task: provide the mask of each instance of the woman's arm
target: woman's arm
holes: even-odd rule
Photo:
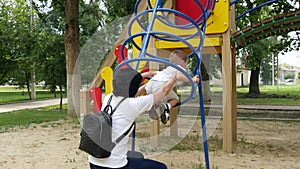
[[[146,88],[145,90],[146,84],[145,84],[140,87],[139,88],[135,96],[138,97],[136,96],[140,96],[144,94],[145,92],[146,94]]]

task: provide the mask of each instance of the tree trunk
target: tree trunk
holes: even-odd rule
[[[63,108],[62,109],[63,99],[63,94],[62,85],[59,85],[60,93],[60,108],[58,109],[62,110]]]
[[[30,83],[29,80],[26,80],[26,84],[28,96],[29,96],[29,100],[32,100],[31,95],[30,87]]]
[[[79,66],[75,65],[80,63],[77,61],[79,53],[79,22],[78,24],[79,18],[79,5],[78,0],[66,0],[65,3],[65,15],[66,20],[65,27],[65,40],[64,38],[66,57],[67,82],[68,109],[68,115],[71,116],[75,116],[80,113],[79,112],[79,92],[81,83],[80,82],[80,77]]]
[[[255,69],[251,69],[250,82],[249,88],[249,92],[248,95],[252,97],[256,97],[260,94],[259,85],[259,79],[260,67],[259,67]]]
[[[31,72],[31,86],[30,84],[31,90],[31,99],[29,100],[36,100],[36,86],[35,82],[36,84],[35,72],[34,68],[32,68],[33,70]]]

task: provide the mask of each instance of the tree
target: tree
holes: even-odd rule
[[[68,105],[68,115],[71,116],[75,116],[77,115],[75,106],[80,106],[79,102],[80,78],[79,66],[75,66],[79,64],[77,61],[79,53],[79,1],[77,0],[66,0],[65,3],[65,36],[64,40],[66,56],[66,61],[67,79],[67,83]],[[79,112],[79,108],[77,107],[77,112]]]
[[[259,78],[260,68],[261,64],[264,59],[268,59],[272,56],[268,53],[271,51],[275,54],[279,53],[281,50],[289,48],[293,42],[288,36],[287,33],[281,32],[283,37],[281,42],[277,47],[272,46],[273,40],[267,41],[263,40],[257,41],[245,47],[240,51],[248,53],[247,60],[247,65],[251,70],[249,91],[248,95],[256,97],[260,93],[259,88]],[[289,12],[291,10],[295,10],[295,8],[297,1],[279,1],[274,4],[259,8],[241,19],[237,21],[237,26],[239,30],[247,25],[253,25],[257,22],[264,20],[266,18],[276,15],[276,14]],[[249,9],[252,9],[260,4],[264,3],[264,1],[260,0],[253,1],[248,0],[244,1],[239,1],[236,7],[237,11],[237,15],[241,14]],[[278,46],[281,46],[280,49]]]
[[[43,64],[42,71],[41,75],[42,74],[43,78],[45,81],[45,85],[50,87],[52,93],[53,92],[54,94],[56,98],[56,92],[57,86],[59,87],[60,97],[60,108],[62,111],[62,105],[63,93],[64,93],[63,89],[66,88],[66,62],[64,48],[64,42],[62,36],[62,35],[55,34],[52,32],[53,35],[46,37],[45,38],[45,43],[44,49],[41,49],[41,51],[44,51],[44,55],[40,59],[42,66]],[[51,34],[51,32],[48,33]]]
[[[62,87],[67,86],[68,100],[68,114],[71,116],[75,116],[79,111],[79,103],[80,75],[80,69],[78,56],[79,52],[79,46],[83,45],[103,22],[102,21],[102,15],[104,12],[99,7],[99,3],[91,1],[88,4],[81,0],[77,2],[68,1],[64,3],[63,1],[58,1],[40,0],[39,3],[34,5],[35,8],[38,12],[38,14],[41,19],[44,26],[44,33],[50,36],[44,37],[43,48],[39,49],[45,55],[40,59],[43,66],[44,74],[44,80],[46,80],[46,84],[52,88],[55,94],[56,86],[59,86],[62,98]],[[46,12],[44,11],[47,7],[52,9]],[[66,45],[63,48],[62,42]],[[61,55],[65,55],[64,59]],[[79,24],[81,29],[79,30]],[[65,39],[63,37],[65,33]]]
[[[0,69],[5,69],[1,74],[1,81],[6,80],[11,77],[15,79],[16,83],[21,87],[25,84],[27,88],[29,99],[31,99],[30,83],[31,81],[32,71],[36,57],[34,52],[35,48],[39,43],[33,38],[39,34],[39,30],[33,29],[32,28],[30,23],[30,19],[32,15],[29,5],[26,2],[19,0],[14,1],[10,0],[1,1],[1,16],[1,34],[4,36],[1,36],[2,44],[1,49],[1,58],[3,65]]]
[[[4,83],[11,78],[23,87],[26,83],[30,98],[30,86],[32,65],[35,67],[37,80],[45,80],[47,85],[53,88],[54,95],[57,85],[62,89],[66,84],[66,66],[70,74],[69,81],[69,88],[72,88],[72,84],[78,84],[77,89],[73,90],[77,92],[70,92],[68,97],[76,98],[72,95],[79,92],[79,88],[80,83],[73,82],[70,79],[80,80],[78,70],[80,69],[75,67],[79,50],[79,33],[82,35],[80,39],[80,44],[84,44],[103,22],[103,16],[106,12],[100,9],[98,2],[94,2],[90,1],[90,5],[81,0],[75,2],[71,1],[63,2],[65,1],[37,0],[33,0],[33,8],[35,20],[34,29],[30,29],[30,18],[31,14],[29,4],[21,0],[4,0],[0,2],[0,36],[1,43],[0,50],[0,71],[0,83]],[[65,46],[69,53],[65,55]],[[71,113],[73,109],[71,108],[70,115],[76,113]],[[78,18],[80,8],[80,20]],[[66,29],[66,35],[64,39],[64,33]],[[73,100],[68,102],[72,105]],[[79,24],[81,29],[77,28]],[[75,79],[73,75],[78,76]],[[69,15],[65,17],[65,13]],[[67,23],[65,25],[65,18]],[[66,45],[64,46],[64,40]],[[78,103],[74,105],[80,105]]]
[[[267,60],[262,60],[261,73],[261,78],[264,85],[267,85],[271,83],[272,79],[272,71],[269,70],[272,70],[272,67],[269,61]]]
[[[11,19],[11,15],[7,15],[11,9],[11,5],[7,4],[7,2],[5,1],[1,1],[0,4],[0,31],[0,43],[1,41],[0,50],[0,84],[4,83],[8,81],[12,72],[13,68],[16,67],[17,62],[12,58],[14,51],[10,50],[14,43],[12,33],[13,32],[11,28],[13,27],[13,23],[9,21]]]
[[[63,36],[64,28],[64,2],[60,1],[54,1],[50,3],[46,0],[44,1],[39,1],[38,3],[34,3],[34,7],[41,22],[39,23],[40,31],[39,36],[34,38],[42,44],[37,47],[35,52],[38,57],[36,61],[37,66],[39,71],[37,75],[38,75],[39,79],[45,81],[45,85],[54,93],[54,97],[56,98],[57,85],[59,87],[60,97],[60,109],[62,109],[62,103],[64,91],[66,87],[66,64],[64,42],[64,34]],[[46,10],[50,8],[53,10]]]
[[[123,1],[117,0],[102,0],[107,10],[107,16],[105,22],[108,23],[115,20],[115,19],[119,19],[118,18],[130,15],[133,13],[136,1],[137,0],[121,0]]]
[[[40,65],[44,65],[42,67],[44,80],[46,81],[46,85],[50,87],[51,91],[53,91],[56,98],[56,86],[59,86],[60,90],[61,102],[62,104],[62,95],[63,93],[62,88],[66,88],[67,84],[66,79],[67,79],[66,68],[66,57],[64,44],[65,20],[65,5],[64,1],[57,1],[41,0],[37,2],[39,3],[34,3],[34,7],[37,11],[39,17],[42,21],[43,32],[47,36],[39,36],[45,41],[42,41],[43,47],[41,47],[39,51],[41,54],[40,61]],[[101,17],[102,11],[99,7],[97,3],[90,1],[90,4],[85,3],[84,1],[80,0],[79,3],[79,17],[78,21],[80,26],[79,38],[80,46],[85,43],[96,30],[101,22]],[[73,100],[77,100],[76,99],[72,92],[67,95],[73,98]],[[78,67],[76,62],[74,69],[79,71]],[[71,85],[76,83],[70,82]],[[76,110],[78,112],[78,106]]]
[[[251,69],[250,82],[249,87],[249,91],[248,95],[252,97],[255,97],[260,94],[259,85],[259,76],[261,68],[261,66],[263,62],[268,63],[270,62],[271,54],[272,56],[271,49],[272,41],[269,40],[271,39],[262,39],[251,44],[242,49],[243,53],[246,52],[248,55],[246,60],[245,61],[246,65]]]

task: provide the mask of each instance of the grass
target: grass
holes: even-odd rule
[[[254,98],[250,98],[247,94],[249,89],[247,88],[237,88],[237,103],[240,104],[255,104],[276,105],[300,105],[300,85],[296,85],[290,86],[286,85],[284,86],[280,86],[278,89],[277,86],[260,86],[260,94],[258,97]]]
[[[260,86],[260,95],[254,98],[255,97],[249,97],[248,94],[249,88],[247,87],[241,87],[237,88],[237,104],[240,105],[272,105],[300,105],[300,84],[297,84],[293,85],[281,85],[278,89],[277,86]],[[222,103],[222,87],[211,87],[212,96],[213,100],[211,101]],[[186,98],[190,91],[190,89],[186,88],[186,89],[183,93],[182,91],[183,98]]]
[[[57,121],[62,120],[68,120],[66,104],[65,106],[64,104],[63,109],[64,110],[59,110],[59,106],[51,106],[42,108],[32,109],[27,109],[16,111],[4,113],[0,113],[0,133],[5,132],[11,131],[13,129],[17,127],[20,128],[26,128],[31,124],[41,124],[41,123]],[[78,124],[78,119],[75,117],[73,118],[75,124],[75,120]]]
[[[300,96],[300,85],[282,85],[277,88],[277,86],[260,86],[260,88],[259,88],[261,93],[267,93],[277,95],[292,95],[290,96],[296,95]],[[249,88],[247,87],[243,87],[245,88],[237,88],[237,92],[240,93],[248,93]]]
[[[29,97],[26,89],[19,89],[18,87],[10,86],[0,86],[0,104],[3,104],[13,102],[17,102],[28,101],[29,99]],[[36,93],[37,100],[55,98],[53,93],[52,93],[48,90],[41,88],[37,88]],[[57,93],[57,97],[59,97],[59,93]],[[66,94],[64,94],[64,97],[66,97]]]
[[[268,97],[264,98],[245,98],[237,99],[237,104],[242,105],[300,105],[300,99],[294,99],[276,98],[271,98]]]

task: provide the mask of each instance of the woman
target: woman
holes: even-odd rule
[[[126,131],[140,114],[148,110],[150,110],[153,105],[159,103],[169,92],[172,88],[176,80],[176,72],[173,77],[162,86],[158,91],[148,95],[137,97],[135,96],[140,86],[142,79],[142,75],[135,70],[130,68],[122,69],[118,71],[114,74],[113,81],[113,93],[106,96],[103,103],[102,109],[105,107],[111,95],[113,95],[110,105],[114,108],[124,97],[126,98],[119,106],[112,116],[112,139],[114,140]],[[127,157],[129,136],[127,136],[118,143],[112,151],[110,157],[106,158],[96,158],[92,156],[89,156],[90,169],[108,169],[112,168],[117,169],[167,169],[166,165],[162,163],[148,159],[140,158],[133,158]]]

